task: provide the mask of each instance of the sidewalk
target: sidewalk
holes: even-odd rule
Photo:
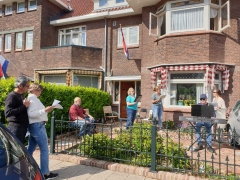
[[[51,155],[50,154],[49,166],[50,164],[50,169],[52,172],[59,173],[59,177],[55,180],[80,180],[130,180],[153,180],[153,179],[128,173],[121,172],[104,169],[103,169],[96,167],[88,166],[74,163],[70,162],[65,162],[61,160],[56,159],[51,159],[55,156],[57,156],[55,158],[60,155]],[[37,162],[39,165],[40,159],[39,150],[36,150],[34,154],[34,158]],[[74,157],[77,158],[79,157]]]

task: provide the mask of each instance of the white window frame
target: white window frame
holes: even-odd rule
[[[28,50],[32,50],[33,49],[33,31],[26,31],[25,36],[25,49]],[[32,37],[30,38],[32,38],[31,41],[31,43],[29,43],[28,38]],[[32,34],[31,36],[28,35]]]
[[[92,74],[87,75],[83,74],[73,74],[72,84],[74,85],[74,76],[78,76],[79,78],[79,76],[84,77],[92,77],[90,78],[94,77],[98,79],[97,89],[101,88],[98,86],[100,86],[99,77],[100,76],[94,75],[90,75]],[[82,86],[85,87],[90,87],[95,88],[97,87],[89,86]],[[91,86],[92,84],[92,78],[91,80]]]
[[[5,52],[10,52],[11,50],[11,34],[5,34]]]
[[[18,2],[17,5],[17,13],[20,13],[25,11],[25,2],[24,1],[22,2]],[[22,4],[23,4],[23,9],[19,9],[19,5]]]
[[[37,9],[37,0],[29,0],[28,3],[28,11],[35,10]],[[35,5],[32,5],[31,7],[30,3],[35,1]]]
[[[72,42],[73,36],[73,34],[78,34],[78,44],[74,44],[72,43],[68,45],[75,45],[86,46],[86,42],[87,35],[86,30],[86,26],[77,26],[79,27],[74,27],[65,29],[61,29],[59,30],[58,43],[59,46],[65,46],[66,44],[66,39],[67,41],[66,37],[67,35],[71,35],[70,41]],[[79,28],[79,29],[78,33],[77,31],[72,31],[71,29],[76,29]],[[85,34],[84,39],[85,37],[84,42],[85,44],[83,44],[83,34]],[[69,33],[65,32],[68,30],[71,30],[71,32]],[[64,42],[62,42],[62,37],[63,39]],[[82,29],[84,28],[85,30]]]
[[[12,5],[6,5],[5,8],[5,15],[11,15],[12,13]]]
[[[49,82],[51,84],[62,85],[66,85],[66,74],[48,74],[46,75],[42,75],[41,77],[41,81],[45,82],[45,77],[52,76],[56,77],[59,76],[65,77],[65,83],[61,83]]]
[[[15,50],[22,50],[22,46],[23,40],[22,42],[23,34],[22,32],[17,32],[15,36]],[[20,39],[19,37],[20,35]],[[19,43],[21,44],[18,44]],[[19,45],[21,46],[18,46]]]
[[[131,27],[126,27],[122,28],[124,34],[124,30],[126,30],[126,33],[124,35],[125,42],[127,46],[139,46],[139,26],[130,26]],[[132,44],[129,43],[130,35],[129,30],[130,32],[130,28],[134,28],[135,27],[137,28],[137,42],[135,43],[130,43]],[[120,28],[118,28],[118,47],[123,47],[122,42],[122,34]]]
[[[2,8],[0,8],[0,18],[2,15]]]
[[[150,11],[149,18],[149,35],[160,37],[161,35],[160,31],[161,27],[160,25],[159,27],[159,19],[165,12],[166,16],[166,34],[184,32],[190,31],[205,30],[210,30],[210,8],[214,8],[218,10],[217,19],[218,17],[218,26],[216,31],[221,32],[227,28],[230,27],[230,2],[229,0],[225,3],[222,6],[222,0],[219,0],[219,5],[211,3],[211,1],[209,0],[204,0],[204,3],[195,4],[191,5],[175,7],[171,8],[171,3],[181,2],[187,0],[179,0],[172,2],[172,1],[165,3],[165,5],[158,9],[156,13],[151,13]],[[196,8],[200,8],[200,7],[204,8],[203,16],[203,28],[195,29],[190,29],[174,31],[171,30],[171,16],[172,12],[182,10],[192,9]],[[226,23],[225,22],[226,25],[222,27],[222,14],[223,8],[225,8],[227,12]],[[152,24],[157,24],[157,28],[158,30],[154,33],[153,33],[151,28]],[[153,22],[151,21],[155,21],[155,23]],[[153,18],[154,15],[154,20]]]
[[[183,73],[181,74],[190,73],[204,73],[205,75],[205,71],[170,71],[168,74],[168,78],[167,87],[168,91],[164,92],[166,93],[166,97],[163,100],[164,107],[167,107],[188,108],[191,106],[182,106],[174,105],[170,105],[170,85],[173,84],[203,84],[203,93],[209,94],[205,88],[206,87],[206,83],[205,78],[201,79],[170,79],[170,75],[173,74],[178,74]],[[198,98],[197,96],[196,98]]]

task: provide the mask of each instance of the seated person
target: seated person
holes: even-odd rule
[[[197,151],[202,150],[203,148],[201,135],[200,134],[202,125],[203,126],[205,126],[207,138],[206,140],[207,142],[207,150],[212,153],[215,151],[212,148],[212,134],[211,130],[212,124],[211,122],[196,122],[196,136],[198,145],[196,149],[194,150]],[[200,97],[201,104],[200,102],[199,105],[208,106],[213,106],[207,103],[207,98],[206,94],[201,94]],[[214,110],[212,114],[213,115],[208,115],[211,116],[206,118],[209,118],[214,117]]]
[[[74,104],[71,106],[69,111],[70,121],[72,122],[79,127],[80,127],[80,131],[78,135],[80,138],[84,136],[87,133],[90,137],[92,134],[92,124],[91,124],[94,120],[94,119],[91,115],[86,113],[86,112],[81,106],[81,99],[78,97],[77,96],[74,100]]]

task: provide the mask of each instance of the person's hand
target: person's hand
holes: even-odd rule
[[[23,101],[23,104],[27,107],[29,107],[30,103],[30,101],[29,100],[25,98]]]
[[[54,106],[49,106],[45,108],[45,112],[49,113],[50,112],[54,109]]]

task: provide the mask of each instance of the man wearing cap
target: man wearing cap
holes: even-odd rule
[[[207,142],[207,150],[212,153],[214,152],[213,148],[212,147],[212,134],[211,129],[212,125],[211,122],[196,122],[196,136],[198,144],[198,145],[195,149],[195,151],[198,151],[203,149],[202,140],[200,133],[201,131],[201,127],[204,126],[205,126],[207,138],[206,140]],[[208,103],[207,102],[207,98],[206,94],[201,94],[200,97],[201,104],[200,102],[199,105],[208,106],[213,106]],[[214,111],[212,115],[208,115],[211,116],[206,118],[209,118],[214,117]]]
[[[7,96],[5,102],[5,108],[4,113],[5,111],[5,117],[9,120],[8,128],[23,144],[25,141],[25,137],[29,123],[29,121],[27,113],[27,108],[30,104],[30,100],[29,102],[24,96],[24,92],[25,94],[28,90],[30,85],[30,81],[27,77],[23,76],[19,76],[16,81],[14,85],[15,87],[14,91],[10,92]]]

